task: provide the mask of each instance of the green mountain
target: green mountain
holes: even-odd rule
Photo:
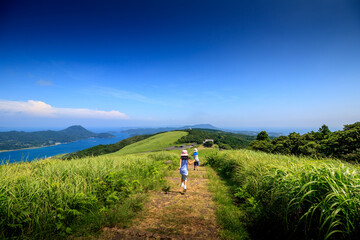
[[[59,143],[71,142],[83,139],[92,138],[110,138],[115,136],[108,133],[101,133],[99,134],[91,132],[79,125],[75,125],[60,131],[52,131],[50,130],[46,131],[26,132],[22,131],[18,131],[0,132],[0,150],[13,150],[27,148],[36,147],[40,147],[53,145]]]

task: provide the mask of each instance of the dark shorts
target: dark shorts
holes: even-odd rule
[[[194,166],[199,166],[199,161],[195,161],[194,164]]]

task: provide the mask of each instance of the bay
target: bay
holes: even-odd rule
[[[108,138],[104,139],[100,138],[95,138],[85,139],[74,142],[60,144],[55,146],[51,146],[31,149],[17,150],[12,151],[0,152],[0,164],[8,162],[9,163],[19,162],[26,161],[31,161],[35,159],[40,159],[53,156],[60,154],[64,154],[86,149],[94,146],[102,144],[104,145],[108,144],[112,144],[127,138],[131,136],[124,133],[110,133],[116,137],[114,138]]]

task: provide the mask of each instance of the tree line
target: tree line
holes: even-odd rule
[[[348,161],[360,162],[360,121],[352,124],[344,125],[343,130],[332,132],[329,129],[327,125],[322,125],[317,132],[312,131],[308,133],[301,135],[295,132],[291,133],[287,136],[281,136],[272,140],[269,137],[265,130],[258,134],[256,139],[250,143],[250,149],[254,150],[258,150],[270,153],[275,153],[302,156],[309,156],[318,158],[328,157],[342,159]]]
[[[203,129],[194,129],[192,130],[186,130],[189,134],[179,139],[176,143],[192,143],[203,144],[205,139],[213,139],[214,143],[218,145],[220,149],[234,149],[247,148],[251,141],[255,139],[255,137],[240,134],[225,132],[219,130]],[[208,142],[209,144],[212,142]]]

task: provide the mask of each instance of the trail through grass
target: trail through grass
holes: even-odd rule
[[[168,193],[156,191],[152,193],[148,202],[145,206],[144,211],[139,218],[134,221],[129,228],[124,229],[118,228],[106,228],[100,239],[176,239],[220,239],[218,235],[219,229],[216,220],[215,205],[212,195],[208,189],[209,178],[206,167],[199,167],[199,171],[193,171],[191,167],[189,168],[188,185],[188,191],[183,195],[182,188],[180,188],[180,175],[178,170],[173,171],[171,176],[166,177],[167,183],[171,190],[166,192]]]
[[[222,239],[243,240],[250,239],[246,229],[245,228],[244,218],[244,214],[234,203],[234,199],[231,193],[231,189],[227,185],[225,181],[220,179],[214,171],[214,170],[209,167],[208,168],[209,184],[209,188],[212,193],[214,201],[216,205],[216,214],[217,220],[221,228],[220,229],[219,234]]]
[[[199,148],[200,163],[208,162],[216,171],[221,179],[211,170],[201,165],[200,171],[194,172],[190,165],[188,190],[184,196],[180,191],[180,176],[177,168],[181,150],[143,153],[149,151],[160,150],[172,145],[187,132],[177,131],[159,134],[128,146],[117,152],[99,157],[87,157],[68,161],[52,159],[0,166],[0,238],[29,239],[48,239],[65,238],[70,234],[74,238],[87,232],[90,233],[108,226],[101,238],[128,239],[160,238],[187,239],[283,239],[360,239],[360,166],[328,159],[320,160],[262,153],[246,150],[222,151]],[[136,219],[132,224],[130,219],[142,209],[147,193],[151,193],[144,210],[145,215]],[[250,232],[247,236],[245,229]]]

